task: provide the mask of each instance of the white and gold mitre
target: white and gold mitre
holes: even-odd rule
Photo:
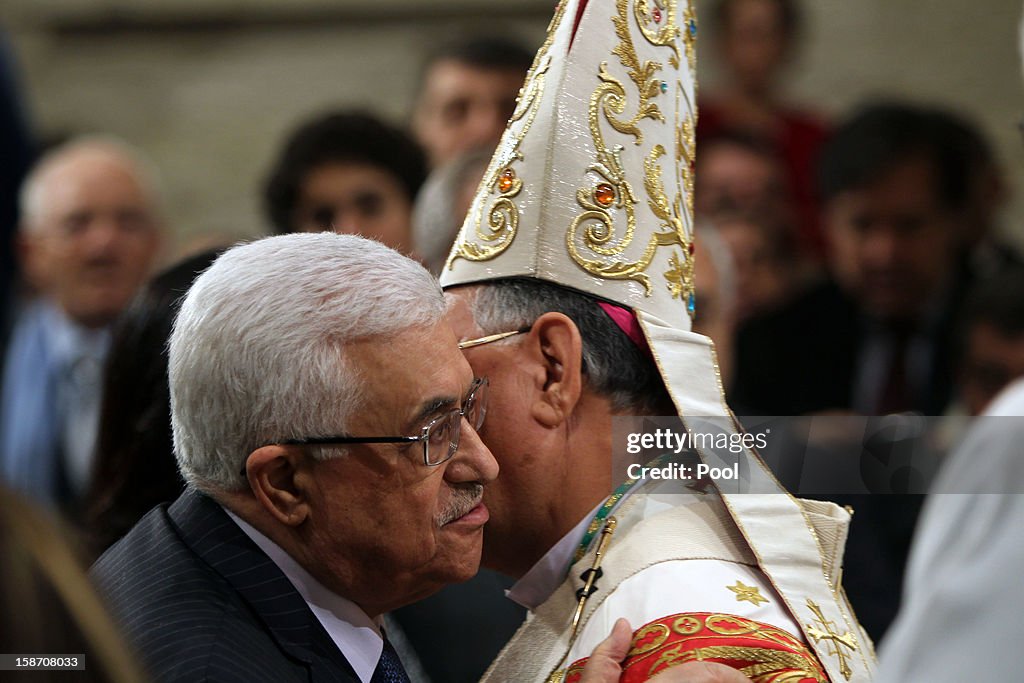
[[[654,316],[689,331],[693,307],[693,217],[692,202],[695,119],[695,16],[687,4],[668,0],[648,2],[562,0],[522,90],[515,111],[481,184],[440,279],[444,286],[513,277],[530,277],[557,283]]]

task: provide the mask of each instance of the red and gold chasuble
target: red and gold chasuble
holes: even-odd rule
[[[720,663],[736,669],[757,683],[828,683],[828,678],[813,655],[802,642],[783,630],[770,625],[727,614],[686,613],[670,615],[647,624],[636,630],[631,648],[623,665],[622,683],[642,683],[670,667],[693,661]],[[579,683],[587,657],[570,664],[564,683]]]

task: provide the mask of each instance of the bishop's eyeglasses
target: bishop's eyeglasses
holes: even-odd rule
[[[379,443],[421,443],[424,466],[438,466],[452,458],[457,450],[460,442],[462,418],[465,418],[475,431],[482,427],[486,416],[488,391],[488,378],[475,378],[461,408],[453,408],[436,417],[421,428],[421,433],[417,436],[373,436],[369,437],[341,436],[316,437],[283,441],[281,445],[333,445]]]
[[[515,330],[493,334],[473,339],[461,341],[457,344],[460,350],[468,349],[498,341],[517,335],[527,333],[532,329],[532,325],[528,325]]]

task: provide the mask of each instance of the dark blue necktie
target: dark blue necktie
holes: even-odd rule
[[[375,669],[370,683],[411,683],[409,678],[396,652],[385,635],[382,632],[383,640],[383,649],[377,665]]]

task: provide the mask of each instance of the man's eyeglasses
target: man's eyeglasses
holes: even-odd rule
[[[529,332],[533,326],[526,326],[517,330],[493,334],[478,338],[463,341],[458,343],[459,350],[463,350],[486,344],[508,338],[512,336]]]
[[[461,423],[464,416],[474,430],[479,430],[484,423],[487,408],[488,378],[477,378],[473,382],[461,408],[454,408],[433,419],[424,426],[419,436],[385,436],[363,437],[339,436],[316,437],[283,441],[281,445],[334,445],[376,443],[422,443],[423,463],[427,466],[436,466],[444,463],[453,457],[458,448],[461,435]]]

